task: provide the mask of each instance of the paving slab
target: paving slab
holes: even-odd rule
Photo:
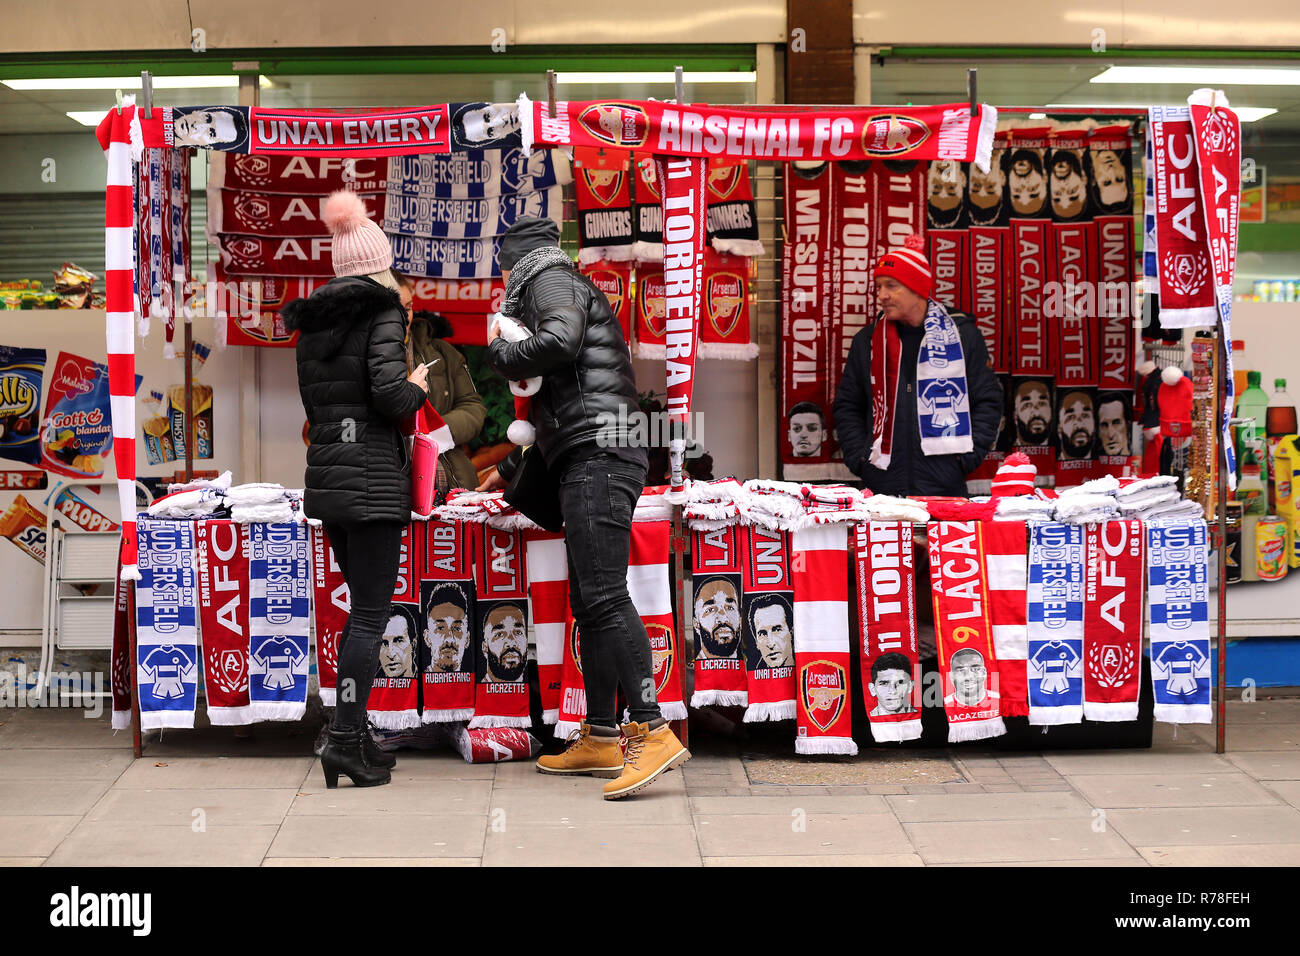
[[[88,822],[136,823],[157,826],[193,826],[199,823],[209,829],[233,826],[280,825],[293,802],[296,791],[292,789],[167,789],[145,790],[115,788],[107,793],[85,817]]]
[[[129,731],[113,731],[107,710],[98,717],[87,717],[89,712],[77,709],[58,708],[33,710],[0,710],[0,750],[17,749],[86,749],[131,750],[132,738]]]
[[[1281,780],[1300,781],[1300,750],[1294,751],[1265,751],[1234,753],[1227,754],[1227,758],[1234,766],[1258,780]]]
[[[1266,789],[1275,794],[1292,806],[1300,809],[1300,781],[1269,781],[1263,784]]]
[[[1122,867],[1138,867],[1145,868],[1151,865],[1139,855],[1132,858],[1117,858],[1070,860],[1036,860],[1031,863],[1032,867],[1075,868]],[[978,867],[983,868],[1022,868],[1028,864],[1018,861],[976,861],[957,863],[930,863],[925,865],[934,868]]]
[[[0,868],[19,867],[38,867],[43,865],[45,861],[46,857],[0,857]]]
[[[442,779],[406,770],[401,764],[394,770],[391,784],[379,787],[357,788],[341,777],[338,788],[329,791],[326,786],[318,763],[311,771],[288,811],[290,815],[345,816],[379,813],[410,813],[435,815],[468,814],[483,816],[488,812],[492,781],[485,779]]]
[[[112,867],[133,866],[256,866],[261,862],[277,831],[276,826],[209,827],[206,832],[195,832],[188,826],[157,826],[146,823],[115,822],[85,822],[72,831],[48,858],[47,865],[56,866]]]
[[[488,832],[483,857],[483,866],[574,866],[609,867],[698,866],[701,860],[694,827],[687,825],[627,825],[575,828],[534,825],[509,827],[506,832]]]
[[[1168,753],[1099,751],[1048,754],[1046,759],[1058,774],[1067,776],[1118,773],[1126,774],[1141,773],[1195,773],[1232,772],[1234,768],[1226,757],[1209,752],[1181,751]]]
[[[115,785],[119,788],[135,790],[150,789],[297,789],[302,785],[315,758],[309,757],[170,757],[165,759],[143,759],[135,762]]]
[[[803,756],[746,758],[745,769],[750,781],[755,784],[840,786],[845,785],[936,785],[968,782],[953,761],[943,753],[929,754],[912,751],[884,751],[868,750],[856,758]]]
[[[303,858],[268,858],[261,863],[262,867],[441,867],[478,867],[482,864],[478,857],[458,858],[362,858],[340,857],[305,857]]]
[[[830,854],[815,856],[738,856],[704,857],[703,866],[710,867],[843,867],[868,868],[921,867],[925,865],[916,854],[881,854],[877,855]]]
[[[57,816],[26,815],[22,816],[0,816],[0,856],[26,857],[37,856],[48,857],[59,844],[81,821],[81,817],[73,815]]]
[[[1095,806],[1109,808],[1274,805],[1278,799],[1244,773],[1233,772],[1208,774],[1111,774],[1071,777],[1070,781],[1076,790]]]
[[[307,815],[290,815],[285,819],[267,853],[267,857],[355,857],[359,858],[476,857],[481,854],[487,818],[446,814],[442,815],[399,813],[378,814],[369,813],[343,819],[333,816]]]
[[[1092,818],[1093,807],[1074,792],[1019,793],[984,793],[929,795],[899,795],[886,798],[897,818],[904,823],[974,821],[1011,821],[1035,819]]]
[[[843,814],[854,815],[891,813],[890,808],[883,797],[871,795],[836,795],[791,793],[783,795],[756,795],[747,797],[711,796],[690,796],[691,811],[697,815],[749,815],[764,814],[781,816],[788,819],[798,810],[811,814]]]
[[[1070,817],[1057,820],[1038,820],[907,823],[904,827],[917,852],[927,864],[1015,862],[1036,863],[1040,861],[1086,859],[1137,859],[1137,853],[1114,832],[1094,832],[1090,817]]]
[[[1300,844],[1259,844],[1253,845],[1203,846],[1156,846],[1140,848],[1141,855],[1154,866],[1190,867],[1207,866],[1252,866],[1293,867],[1300,866]],[[1248,913],[1248,908],[1242,911]]]
[[[519,825],[530,827],[545,826],[596,828],[624,825],[690,825],[691,815],[681,775],[669,773],[633,797],[612,801],[603,799],[602,788],[606,780],[599,778],[557,778],[540,782],[535,790],[503,789],[494,791],[491,800],[491,816],[492,832],[503,826],[507,832]]]
[[[808,812],[805,816],[765,814],[694,814],[702,854],[706,856],[751,856],[760,851],[764,856],[792,856],[910,854],[913,848],[902,828],[892,815],[880,813],[862,814]]]
[[[132,763],[131,751],[95,749],[18,749],[5,751],[2,759],[3,779],[7,781],[90,781],[96,783],[114,783]]]
[[[83,816],[109,790],[111,783],[109,779],[68,781],[12,780],[0,779],[0,815],[68,815]],[[0,775],[5,774],[4,761],[0,759]]]
[[[1261,843],[1300,844],[1300,810],[1287,806],[1193,808],[1148,810],[1111,810],[1106,813],[1106,822],[1133,846],[1170,845],[1225,845]]]
[[[1234,724],[1229,717],[1225,737],[1226,752],[1291,750],[1300,749],[1300,724],[1282,723],[1252,723]],[[1183,725],[1180,729],[1180,734],[1186,732],[1202,740],[1211,751],[1214,747],[1216,738],[1214,725]]]

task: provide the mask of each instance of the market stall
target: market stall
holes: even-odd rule
[[[142,226],[139,200],[197,119],[229,130],[215,146],[219,217],[208,217],[223,273],[283,279],[271,300],[305,294],[328,252],[311,214],[268,188],[306,168],[364,194],[392,237],[399,269],[453,288],[484,317],[496,264],[490,236],[473,225],[521,214],[558,216],[572,150],[582,265],[622,312],[636,353],[665,360],[671,486],[641,499],[628,583],[653,641],[660,698],[676,720],[691,706],[745,706],[745,720],[792,720],[798,753],[856,753],[848,701],[861,694],[876,741],[914,739],[923,706],[944,711],[952,742],[1002,734],[1006,717],[1048,726],[1136,719],[1143,630],[1149,629],[1158,720],[1210,723],[1210,538],[1203,514],[1223,511],[1233,451],[1215,424],[1231,406],[1230,371],[1206,349],[1193,377],[1208,423],[1192,436],[1189,413],[1165,429],[1170,445],[1198,439],[1198,518],[1162,515],[1172,481],[1137,483],[1131,449],[1089,439],[1084,454],[1069,454],[1031,428],[995,451],[972,491],[990,490],[1007,451],[1023,451],[1048,490],[1014,497],[1023,510],[973,500],[892,499],[816,482],[844,478],[827,412],[848,343],[874,316],[870,264],[905,234],[925,235],[949,305],[974,312],[1010,392],[1063,392],[1097,411],[1118,405],[1121,432],[1134,414],[1132,302],[1122,295],[1114,314],[1076,299],[1077,288],[1127,282],[1133,261],[1133,127],[998,130],[998,111],[974,102],[935,107],[731,108],[637,101],[532,103],[522,96],[514,112],[488,110],[475,122],[518,131],[519,164],[505,171],[456,125],[460,105],[355,113],[224,108],[115,109],[99,128],[109,158],[108,273],[109,372],[124,530],[114,719],[139,706],[143,727],[192,726],[200,673],[214,724],[300,717],[305,706],[312,632],[323,699],[340,610],[327,542],[300,520],[292,492],[272,491],[285,520],[240,520],[230,505],[251,488],[190,485],[178,490],[203,502],[180,514],[163,509],[135,528],[133,353],[139,289],[161,289],[157,268],[186,265],[163,254],[162,214]],[[459,494],[411,526],[390,644],[406,650],[387,665],[371,710],[385,730],[467,720],[470,727],[531,727],[522,659],[533,644],[544,721],[562,735],[582,717],[580,642],[565,612],[563,547],[491,496]],[[696,355],[751,360],[746,257],[760,252],[747,179],[748,161],[784,163],[786,218],[781,407],[808,406],[826,437],[810,452],[783,439],[786,481],[691,482],[684,472]],[[1172,266],[1151,262],[1165,328],[1229,325],[1230,239],[1179,248],[1162,215],[1151,223]],[[919,683],[913,527],[924,527],[942,683],[928,699]],[[254,643],[206,646],[222,625],[210,582],[219,567]],[[266,616],[266,561],[280,547],[291,617],[278,623]],[[1185,115],[1152,117],[1199,132],[1236,121],[1223,104],[1195,104]],[[512,617],[524,647],[494,648],[472,623],[494,612]],[[487,587],[486,538],[519,559],[516,578]],[[1183,265],[1207,279],[1211,253],[1218,296],[1194,298]],[[260,297],[253,308],[269,344],[289,344]],[[1055,166],[1078,171],[1073,196],[1046,185]],[[1207,171],[1224,142],[1205,133],[1194,140]],[[1049,322],[1051,282],[1067,290],[1061,323]],[[440,215],[450,202],[475,200],[478,219]],[[1022,164],[1037,177],[1034,203],[1017,191]],[[1180,216],[1210,222],[1213,191]],[[233,703],[212,703],[223,676],[236,676]],[[184,639],[156,627],[160,597]],[[512,179],[514,201],[474,190]],[[454,164],[462,196],[437,195]],[[1154,177],[1187,153],[1157,151]],[[387,160],[384,187],[361,160]],[[850,656],[858,657],[862,686],[850,686]],[[183,214],[183,187],[162,194]],[[1222,745],[1223,658],[1219,657],[1220,749]],[[284,691],[259,704],[251,687]],[[185,389],[186,421],[194,421],[193,388]],[[1086,508],[1066,487],[1084,486]]]

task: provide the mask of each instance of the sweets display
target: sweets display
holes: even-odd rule
[[[41,458],[39,439],[40,405],[46,357],[46,350],[0,346],[0,457],[33,465],[38,464]]]

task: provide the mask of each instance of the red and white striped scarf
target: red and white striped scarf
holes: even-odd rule
[[[988,575],[990,618],[994,646],[997,660],[999,707],[1001,716],[1028,716],[1028,697],[1026,667],[1028,652],[1027,609],[1027,575],[1028,549],[1026,524],[1022,521],[990,521],[982,523]]]
[[[1000,711],[997,657],[990,618],[984,526],[993,522],[932,522],[927,528],[935,626],[940,668],[943,677],[944,707],[949,723],[949,742],[958,742],[988,738],[1006,734]]]
[[[918,644],[915,607],[915,585],[912,524],[908,522],[871,522],[855,524],[856,577],[860,627],[860,670],[866,708],[873,737],[878,742],[918,739],[922,734]]]
[[[107,358],[117,481],[122,527],[121,576],[128,580],[139,580],[136,532],[135,378],[133,308],[134,243],[135,225],[130,127],[136,111],[132,99],[130,105],[110,110],[97,128],[96,135],[107,156],[107,177],[105,215],[105,270]]]
[[[646,629],[651,648],[657,699],[662,716],[670,720],[684,720],[687,716],[683,693],[682,641],[675,628],[669,570],[669,521],[664,518],[633,521],[627,582],[630,596]]]
[[[801,754],[857,754],[857,746],[852,738],[849,687],[848,579],[847,528],[843,522],[810,526],[792,533],[795,665],[798,683],[795,750]]]
[[[311,529],[313,580],[312,604],[315,630],[319,693],[323,706],[336,706],[338,654],[343,630],[347,623],[350,612],[350,592],[330,543],[322,527],[316,526]]]
[[[1138,719],[1142,646],[1142,618],[1145,581],[1145,534],[1141,521],[1131,519],[1086,525],[1086,568],[1085,573],[1083,659],[1084,719],[1101,721],[1128,721]]]
[[[544,724],[555,724],[559,718],[566,622],[569,618],[567,554],[563,534],[539,530],[524,532],[528,570],[528,585],[531,607],[539,684]]]

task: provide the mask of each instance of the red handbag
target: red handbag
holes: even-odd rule
[[[411,486],[413,511],[423,517],[430,516],[434,506],[438,460],[440,453],[453,447],[450,431],[446,423],[426,399],[425,405],[403,426],[403,433],[411,435]]]

